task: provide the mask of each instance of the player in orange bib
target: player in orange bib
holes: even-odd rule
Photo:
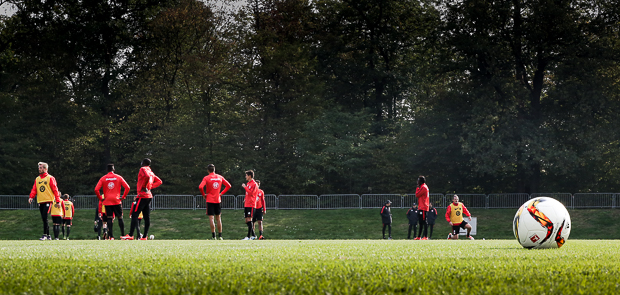
[[[244,213],[246,224],[248,227],[248,235],[242,240],[251,240],[255,235],[253,231],[253,226],[252,221],[254,210],[256,203],[258,195],[258,186],[254,178],[254,170],[249,170],[245,172],[245,176],[248,183],[242,185],[246,192],[245,194],[244,207]]]
[[[468,216],[470,221],[472,220],[470,212],[466,208],[463,203],[459,202],[459,197],[454,194],[453,201],[447,208],[445,216],[446,219],[452,227],[452,233],[448,235],[448,239],[458,239],[460,228],[467,229],[467,238],[474,240],[474,238],[470,235],[471,229],[471,225],[464,220],[463,215]]]
[[[63,212],[63,225],[62,223],[63,231],[63,235],[65,240],[69,240],[70,230],[72,225],[72,221],[74,214],[74,205],[69,199],[69,195],[65,193],[62,197],[63,200],[61,205]],[[65,230],[66,227],[66,231]]]
[[[207,167],[209,174],[203,178],[202,182],[199,185],[199,189],[203,197],[206,201],[207,211],[206,213],[209,219],[212,236],[212,239],[216,239],[215,233],[216,221],[217,221],[218,239],[222,240],[221,206],[221,195],[225,194],[230,189],[231,185],[225,178],[220,175],[215,173],[215,166],[210,163]],[[222,191],[222,185],[224,188]]]
[[[36,196],[43,224],[43,228],[44,232],[42,238],[39,240],[52,240],[49,231],[48,215],[52,206],[56,206],[60,209],[60,193],[58,192],[57,183],[54,177],[48,174],[48,164],[43,162],[39,162],[38,167],[39,175],[36,179],[30,194],[29,203],[32,203]],[[55,201],[56,205],[52,205]]]
[[[53,226],[54,238],[55,240],[59,240],[59,237],[61,226],[63,222],[63,210],[61,204],[63,202],[54,202],[52,207],[51,205],[50,210],[50,214],[52,217]]]

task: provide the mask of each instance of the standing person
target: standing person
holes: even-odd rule
[[[65,193],[62,197],[63,201],[61,206],[63,211],[63,225],[62,223],[63,231],[63,235],[65,240],[69,240],[70,230],[72,225],[72,221],[74,214],[74,205],[69,199],[69,195]],[[65,230],[66,227],[66,231]]]
[[[43,235],[39,240],[52,240],[49,231],[48,214],[55,201],[60,208],[60,194],[58,191],[56,179],[48,173],[48,164],[43,162],[39,162],[38,165],[39,176],[35,180],[34,184],[29,197],[29,203],[31,204],[36,196],[39,207],[40,214],[43,222]]]
[[[51,207],[50,214],[52,217],[53,226],[54,238],[55,240],[59,240],[60,230],[63,223],[63,213],[62,202],[54,202],[54,205]]]
[[[103,201],[108,216],[107,221],[108,235],[110,239],[114,239],[113,230],[113,215],[119,218],[118,222],[121,232],[121,239],[126,239],[124,225],[122,207],[122,202],[126,197],[130,189],[129,186],[122,176],[114,173],[115,171],[114,164],[108,164],[107,167],[108,173],[100,178],[95,188],[95,192],[98,198]],[[121,187],[125,189],[121,198]],[[104,199],[100,191],[103,187],[103,194],[105,197]]]
[[[266,212],[266,204],[264,195],[264,191],[260,187],[261,183],[258,179],[256,181],[258,189],[258,195],[256,203],[254,210],[254,214],[252,219],[253,225],[257,223],[259,228],[259,235],[258,240],[264,240],[263,231],[263,216]],[[255,232],[254,229],[253,227],[253,232]]]
[[[424,176],[419,176],[417,182],[416,196],[418,199],[418,218],[420,226],[418,234],[417,240],[428,240],[427,235],[427,227],[426,216],[429,209],[429,190]],[[423,235],[421,239],[421,237],[423,230]]]
[[[406,239],[410,239],[412,230],[413,229],[414,238],[417,232],[418,216],[418,214],[417,205],[414,203],[411,208],[407,211],[406,215],[409,221],[408,235]]]
[[[436,219],[438,215],[436,208],[431,204],[433,203],[429,203],[429,210],[427,213],[427,223],[430,231],[429,232],[428,239],[430,239],[432,238],[433,230],[435,223]]]
[[[383,227],[382,231],[383,235],[383,239],[386,239],[385,234],[385,230],[388,226],[388,230],[389,240],[392,240],[391,231],[392,216],[390,208],[392,202],[388,199],[385,204],[382,208],[380,212],[381,217],[382,219]]]
[[[145,221],[145,227],[143,237],[139,240],[147,240],[148,235],[148,231],[150,227],[150,206],[153,196],[151,190],[158,187],[162,184],[162,180],[153,173],[150,168],[151,160],[147,158],[144,158],[141,164],[143,166],[139,169],[137,187],[138,194],[136,199],[137,203],[137,209],[134,213],[133,211],[129,237],[125,238],[129,240],[134,240],[133,233],[137,226],[139,214],[142,213]]]
[[[459,202],[459,198],[457,194],[453,196],[453,201],[447,208],[445,216],[446,219],[452,227],[452,233],[448,235],[448,239],[458,239],[460,228],[467,229],[467,237],[471,240],[475,239],[470,235],[471,229],[471,225],[464,220],[463,215],[468,216],[470,221],[472,220],[470,212],[466,208],[463,203]]]
[[[142,218],[143,220],[143,215],[141,212],[138,217],[137,227],[137,233],[136,233],[139,238],[142,238],[143,236],[140,231],[141,223]],[[138,201],[134,200],[130,208],[130,215],[131,217],[136,210],[137,210],[137,205],[136,207],[137,202]]]
[[[103,239],[106,240],[107,238],[107,215],[105,209],[105,207],[102,200],[99,200],[98,205],[96,210],[95,225],[95,230],[98,234],[97,240],[101,240],[102,238],[102,229],[103,231]],[[104,194],[101,196],[105,198]]]
[[[209,219],[212,238],[214,241],[216,238],[215,233],[216,225],[215,221],[217,220],[218,239],[223,240],[222,233],[221,210],[221,195],[225,194],[231,187],[231,185],[225,178],[220,175],[215,173],[215,167],[212,163],[207,166],[208,175],[204,177],[202,181],[199,185],[199,189],[206,202],[207,208],[206,213]],[[221,186],[225,186],[223,190]]]
[[[242,186],[245,190],[244,211],[245,221],[248,228],[248,235],[242,240],[249,240],[254,239],[255,233],[254,235],[252,220],[258,194],[258,186],[254,178],[254,170],[249,170],[245,172],[245,177],[248,182],[247,184],[242,184]]]

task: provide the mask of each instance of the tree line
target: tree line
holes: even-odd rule
[[[620,106],[620,7],[609,1],[573,0],[496,1],[464,0],[293,0],[203,1],[194,0],[10,1],[17,8],[13,15],[0,18],[0,176],[0,194],[27,194],[37,173],[37,161],[47,162],[63,193],[90,194],[109,162],[130,182],[136,177],[141,159],[151,157],[153,170],[164,180],[161,193],[194,194],[210,163],[233,184],[232,194],[242,194],[243,171],[253,169],[267,193],[283,194],[370,193],[413,193],[418,175],[426,175],[431,192],[509,193],[620,191],[620,137],[617,130]]]

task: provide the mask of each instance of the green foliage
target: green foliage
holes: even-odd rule
[[[104,241],[0,242],[1,249],[0,270],[4,274],[3,293],[86,294],[108,293],[113,294],[169,294],[250,293],[261,294],[284,293],[430,293],[440,292],[445,294],[482,293],[501,294],[514,293],[559,294],[588,293],[614,293],[617,289],[618,266],[615,257],[616,241],[569,241],[562,249],[546,250],[525,250],[514,241],[370,241],[366,240],[346,241],[316,241]]]
[[[153,170],[164,180],[161,193],[194,194],[207,164],[214,163],[221,174],[237,184],[243,181],[243,170],[254,169],[267,191],[279,194],[304,193],[401,193],[413,190],[416,175],[426,175],[432,192],[464,192],[617,191],[620,187],[618,117],[620,85],[618,23],[620,9],[610,1],[447,1],[253,0],[223,8],[235,1],[164,0],[160,1],[15,1],[15,15],[0,18],[0,173],[7,180],[0,185],[0,194],[23,194],[29,192],[37,161],[47,161],[63,192],[89,194],[110,161],[131,182],[143,157],[153,158]]]

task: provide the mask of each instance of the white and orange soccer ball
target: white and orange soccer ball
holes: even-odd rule
[[[569,213],[563,204],[553,198],[545,197],[537,197],[528,201],[521,206],[514,217],[513,226],[513,231],[518,242],[525,248],[531,249],[554,248],[561,248],[569,237],[571,226],[571,221]]]

